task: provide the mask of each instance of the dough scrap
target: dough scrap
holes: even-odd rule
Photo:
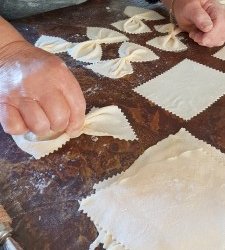
[[[73,138],[78,137],[82,134],[97,136],[111,136],[123,140],[133,140],[137,139],[136,135],[125,116],[120,109],[116,106],[108,106],[103,108],[95,108],[90,111],[86,116],[84,125],[81,131],[75,136]],[[36,159],[39,159],[57,150],[63,146],[67,142],[72,138],[67,134],[65,132],[57,137],[55,134],[53,138],[51,134],[48,138],[43,138],[37,137],[32,133],[28,133],[28,134],[16,136],[12,136],[17,145],[24,151],[31,155]]]
[[[132,34],[140,34],[144,33],[151,32],[151,29],[145,24],[144,24],[142,20],[148,21],[153,20],[160,20],[165,18],[156,12],[156,11],[144,9],[145,8],[140,8],[132,6],[127,6],[124,12],[124,14],[131,18],[125,20],[121,20],[111,24],[113,26],[119,30],[123,32],[129,33]]]
[[[59,53],[65,52],[74,45],[72,44],[74,43],[67,42],[67,41],[63,39],[58,37],[55,37],[43,35],[36,41],[35,46],[49,52],[54,54]]]
[[[120,58],[109,60],[102,61],[94,64],[92,65],[88,65],[87,68],[92,70],[95,72],[107,77],[115,79],[120,78],[128,74],[132,74],[133,72],[133,68],[131,64],[131,62],[145,62],[159,59],[160,58],[156,55],[149,49],[140,45],[134,43],[124,42],[119,49],[119,54]]]
[[[80,61],[84,62],[93,63],[98,62],[101,60],[102,56],[102,51],[101,44],[119,43],[122,42],[127,41],[130,39],[129,38],[122,34],[116,31],[111,30],[111,29],[95,27],[88,27],[87,30],[87,37],[91,40],[83,42],[75,44],[75,45],[67,50],[68,54],[73,58]]]
[[[164,73],[145,83],[135,88],[134,91],[165,109],[185,120],[189,120],[210,106],[223,95],[225,94],[225,73],[219,71],[193,61],[188,59],[185,59]]]
[[[225,5],[225,0],[219,0],[219,3],[223,5]]]
[[[213,56],[217,58],[225,61],[225,47],[224,47],[221,49],[213,55]]]
[[[96,225],[99,232],[99,236],[89,249],[93,249],[100,243],[104,244],[107,250],[111,249],[111,245],[120,250],[135,250],[139,249],[146,250],[153,249],[157,250],[166,249],[171,250],[175,249],[212,250],[216,249],[221,250],[225,247],[225,229],[225,198],[224,194],[225,188],[225,156],[218,150],[194,137],[183,128],[177,134],[172,135],[145,151],[128,170],[121,174],[105,181],[103,186],[98,186],[96,193],[80,201],[80,210],[86,213]]]
[[[156,37],[151,40],[146,42],[146,44],[157,48],[162,50],[169,51],[178,52],[183,51],[187,49],[187,47],[184,43],[180,41],[179,37],[177,35],[182,32],[182,30],[174,25],[175,24],[169,23],[171,24],[161,25],[154,26],[154,27],[158,32],[163,33],[167,33],[167,35],[163,36]]]

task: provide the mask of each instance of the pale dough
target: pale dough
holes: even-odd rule
[[[98,136],[111,136],[123,140],[133,140],[137,139],[136,135],[133,130],[122,111],[116,106],[108,106],[103,108],[95,108],[88,114],[86,116],[84,125],[81,131],[75,136],[73,138],[81,135],[82,134]],[[25,135],[16,136],[12,136],[17,145],[24,151],[35,157],[37,160],[57,150],[63,146],[67,142],[72,138],[68,134],[64,133],[55,138],[46,138],[48,139],[41,138],[37,138],[33,133],[29,133]]]
[[[188,59],[185,59],[164,73],[145,83],[135,88],[134,91],[151,101],[182,118],[188,120],[200,113],[211,105],[223,95],[225,94],[225,73],[219,71],[208,67]]]
[[[73,44],[73,43],[68,42],[65,40],[61,38],[57,37],[47,36],[43,35],[36,41],[35,46],[49,52],[54,54],[59,53],[65,52],[74,45]]]
[[[133,68],[131,62],[145,62],[155,60],[159,58],[156,54],[149,49],[140,45],[134,43],[124,42],[119,49],[119,54],[120,58],[116,59],[102,61],[91,65],[88,65],[87,68],[92,70],[97,73],[107,77],[115,79],[120,78],[126,75],[134,73],[133,72]]]
[[[151,32],[151,29],[145,24],[144,24],[142,20],[148,21],[151,20],[160,20],[165,18],[153,10],[149,10],[132,6],[127,6],[124,12],[124,14],[131,18],[124,20],[118,21],[114,23],[110,24],[119,30],[123,32],[129,33],[132,34],[139,34],[144,33]]]
[[[225,156],[219,151],[207,144],[195,138],[182,128],[176,135],[172,135],[150,148],[124,173],[113,178],[105,181],[105,185],[98,189],[95,194],[83,199],[80,203],[80,209],[86,213],[96,225],[100,233],[99,236],[93,244],[90,249],[94,249],[100,242],[103,243],[106,249],[131,250],[148,249],[161,250],[187,249],[198,250],[215,250],[213,249],[223,250],[225,246],[225,215],[224,211],[225,207],[225,198],[224,194],[225,188]]]
[[[217,58],[225,61],[225,47],[224,47],[221,49],[213,55],[213,56]]]
[[[88,27],[87,30],[87,37],[91,40],[75,44],[73,47],[68,49],[68,54],[75,59],[84,62],[93,63],[98,62],[101,60],[102,56],[102,51],[101,44],[119,43],[122,42],[130,40],[124,35],[118,32],[106,28],[92,27]]]
[[[146,44],[147,44],[162,50],[169,51],[178,52],[183,51],[187,49],[187,47],[180,39],[177,35],[182,32],[180,28],[176,27],[174,24],[170,23],[171,24],[161,25],[154,26],[154,27],[158,32],[163,33],[167,33],[167,35],[156,37],[151,40],[146,42]]]

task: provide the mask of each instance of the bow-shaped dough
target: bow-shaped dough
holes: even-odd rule
[[[133,68],[131,64],[131,62],[145,62],[155,60],[159,58],[156,54],[149,49],[140,45],[138,45],[134,43],[124,42],[119,49],[119,54],[120,58],[116,59],[108,60],[99,62],[92,65],[88,65],[87,67],[95,72],[107,77],[115,79],[120,78],[128,74],[132,74],[133,72]]]
[[[67,41],[63,39],[58,37],[54,37],[42,35],[37,41],[36,40],[35,46],[49,52],[54,54],[59,53],[65,52],[74,45],[72,44],[74,43],[67,42]]]
[[[177,37],[178,34],[182,32],[182,30],[171,23],[164,25],[160,25],[154,26],[157,31],[161,33],[167,33],[167,35],[157,37],[145,43],[147,44],[162,50],[169,51],[177,52],[182,51],[187,49],[187,47],[184,43],[180,41],[179,37]]]
[[[147,21],[154,20],[160,20],[165,18],[153,10],[149,10],[132,6],[129,6],[125,8],[124,14],[131,18],[128,19],[119,21],[111,24],[113,26],[119,30],[125,32],[132,34],[139,34],[144,33],[151,32],[151,29],[141,21],[143,20]]]
[[[108,106],[103,108],[96,108],[92,109],[90,113],[86,115],[85,123],[81,131],[75,136],[73,138],[78,137],[82,134],[97,136],[111,136],[115,138],[126,140],[133,140],[137,139],[136,135],[133,130],[122,111],[116,106]],[[69,134],[64,133],[60,135],[56,135],[47,138],[41,138],[36,136],[32,133],[28,133],[28,134],[16,136],[12,136],[17,145],[24,151],[35,157],[35,159],[39,159],[57,150],[63,146],[67,142],[72,138],[68,135]]]
[[[108,29],[104,28],[92,27],[88,27],[87,30],[87,37],[91,40],[75,44],[72,48],[68,49],[68,54],[75,59],[84,62],[92,63],[101,61],[102,56],[102,51],[101,44],[105,44],[116,43],[127,41],[130,39],[126,37],[126,36],[118,32]]]

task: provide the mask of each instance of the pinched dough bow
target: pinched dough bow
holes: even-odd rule
[[[88,27],[87,30],[87,36],[90,40],[91,41],[86,41],[81,43],[75,44],[72,48],[68,49],[68,54],[74,58],[75,59],[80,61],[92,63],[100,61],[102,57],[102,51],[101,44],[105,44],[116,43],[127,41],[130,39],[126,37],[126,36],[118,32],[108,29],[104,28],[92,27]]]
[[[95,27],[87,27],[87,36],[90,40],[84,42],[78,43],[74,43],[68,42],[62,38],[56,37],[47,36],[43,35],[36,41],[35,46],[54,54],[59,53],[66,52],[72,57],[77,60],[84,62],[92,63],[100,61],[102,57],[102,51],[101,44],[119,43],[130,40],[129,38],[122,34],[116,31],[111,30],[111,29]]]
[[[90,113],[86,115],[85,123],[81,131],[75,136],[73,138],[78,137],[82,134],[97,136],[111,136],[115,138],[127,140],[135,140],[136,136],[133,130],[122,111],[116,106],[109,106],[102,108],[96,108],[92,109]],[[36,136],[31,132],[24,135],[12,136],[17,145],[24,151],[28,153],[38,159],[47,155],[57,150],[63,146],[67,142],[71,139],[69,135],[65,133],[58,135],[52,135],[47,138],[41,138]]]
[[[74,45],[73,44],[73,43],[68,42],[65,40],[61,38],[57,37],[47,36],[43,35],[36,41],[35,46],[49,52],[54,54],[59,53],[65,52]]]
[[[124,12],[125,16],[126,15],[131,18],[128,19],[119,21],[112,24],[111,25],[115,27],[119,30],[125,32],[133,34],[137,34],[146,33],[151,31],[149,27],[142,22],[142,20],[148,21],[151,20],[157,20],[164,19],[164,17],[152,10],[147,10],[147,9],[130,6],[127,6]]]
[[[91,69],[95,72],[107,77],[117,79],[115,78],[120,78],[128,74],[132,74],[133,72],[133,68],[131,62],[143,62],[155,60],[159,58],[156,54],[149,49],[140,45],[138,45],[134,43],[124,42],[119,49],[119,54],[120,58],[116,59],[108,60],[99,62],[92,65],[88,65],[87,68]]]
[[[163,33],[167,33],[167,35],[157,37],[151,40],[146,43],[147,44],[165,51],[172,51],[177,52],[182,51],[187,49],[187,46],[183,43],[182,43],[177,35],[182,32],[182,30],[171,23],[164,25],[159,25],[155,26],[155,28],[158,32]]]

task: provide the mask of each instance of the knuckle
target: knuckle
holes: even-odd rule
[[[26,130],[22,124],[20,123],[16,123],[14,124],[10,123],[8,124],[2,124],[3,129],[5,133],[12,135],[16,135],[23,134],[27,131]]]
[[[54,130],[61,130],[66,128],[68,124],[69,120],[69,114],[68,112],[63,112],[65,113],[58,114],[57,117],[56,115],[52,121],[51,126],[51,128]]]
[[[49,122],[42,120],[43,121],[39,121],[31,125],[30,124],[30,129],[33,133],[38,134],[40,134],[49,132],[50,128]]]

